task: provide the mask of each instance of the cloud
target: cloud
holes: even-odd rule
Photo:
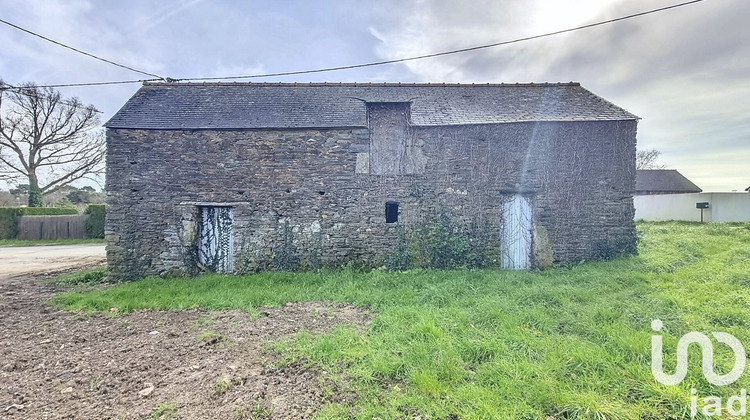
[[[750,69],[750,44],[739,40],[750,39],[750,27],[745,21],[750,12],[750,2],[707,2],[590,29],[475,52],[408,63],[406,67],[420,80],[466,82],[514,82],[579,81],[590,90],[642,117],[639,127],[639,147],[656,148],[663,151],[662,159],[672,166],[696,174],[697,180],[720,189],[729,189],[737,183],[741,172],[747,178],[746,162],[750,157],[750,129],[747,118],[750,113],[750,85],[746,82]],[[599,2],[593,5],[567,1],[519,3],[481,1],[470,4],[409,2],[398,25],[391,22],[373,26],[371,31],[381,43],[377,50],[383,58],[392,59],[518,38],[614,18],[667,5],[671,3],[638,0]],[[718,155],[706,153],[718,149],[742,159],[719,160]],[[421,13],[417,19],[410,19],[417,11]]]
[[[4,19],[90,52],[145,71],[173,78],[247,74],[313,69],[408,57],[535,35],[672,4],[666,0],[531,0],[514,2],[487,0],[466,1],[388,0],[364,3],[331,0],[322,2],[281,2],[269,0],[246,2],[185,0],[154,3],[149,0],[99,2],[88,0],[48,0],[40,4],[19,0],[3,1]],[[737,159],[725,162],[694,158],[717,156],[707,152],[735,150],[745,154],[750,143],[750,88],[747,82],[750,66],[750,28],[744,21],[750,13],[750,1],[715,0],[618,23],[562,35],[462,54],[365,69],[267,79],[271,81],[529,82],[579,81],[588,89],[642,117],[639,127],[639,146],[663,150],[663,160],[678,169],[699,173],[698,184],[711,173],[709,183],[727,189],[734,186],[741,164]],[[139,79],[145,77],[69,51],[4,26],[0,26],[0,76],[8,83],[34,82],[47,83]],[[65,96],[76,96],[102,110],[105,121],[139,88],[137,84],[63,89]]]
[[[147,32],[151,29],[160,25],[169,19],[181,13],[185,10],[198,4],[205,0],[183,0],[179,5],[167,4],[154,11],[148,15],[139,16],[133,23],[132,34],[137,34],[141,35]]]

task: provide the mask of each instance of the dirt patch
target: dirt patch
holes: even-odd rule
[[[317,302],[288,304],[284,307],[263,309],[260,318],[253,321],[244,311],[141,311],[112,318],[101,314],[75,315],[44,303],[57,290],[40,276],[5,277],[0,282],[0,418],[37,418],[41,419],[76,418],[126,419],[151,417],[192,419],[199,418],[309,418],[323,405],[342,396],[335,388],[324,393],[321,373],[301,363],[275,368],[276,354],[263,351],[263,345],[305,330],[320,334],[341,323],[350,323],[363,328],[369,321],[369,316],[352,306]]]
[[[52,272],[95,264],[104,264],[106,260],[105,244],[81,244],[79,245],[51,245],[20,247],[0,247],[0,284],[7,277],[24,274]]]

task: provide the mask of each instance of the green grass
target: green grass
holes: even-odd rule
[[[294,360],[305,359],[326,371],[332,380],[353,389],[360,399],[353,403],[329,404],[317,415],[321,418],[493,418],[552,419],[657,419],[690,417],[690,388],[696,388],[700,396],[717,395],[725,399],[750,386],[747,373],[729,387],[712,386],[702,376],[698,346],[691,346],[689,373],[679,386],[662,386],[653,379],[650,368],[651,321],[657,317],[664,322],[665,371],[673,372],[677,339],[689,331],[727,331],[750,347],[750,224],[639,223],[639,257],[528,272],[481,270],[382,272],[359,273],[350,270],[309,273],[266,273],[242,277],[210,275],[192,279],[147,279],[102,290],[57,295],[54,302],[71,310],[106,311],[116,306],[122,313],[138,309],[241,308],[250,311],[264,305],[280,305],[289,301],[323,300],[353,302],[369,309],[376,315],[366,332],[344,324],[319,337],[304,332],[271,348]],[[734,363],[728,346],[714,344],[716,371],[726,373]]]
[[[157,407],[151,414],[151,418],[156,419],[171,419],[175,418],[178,405],[177,403],[165,403]]]
[[[59,275],[54,281],[55,284],[60,287],[71,287],[83,285],[91,285],[103,283],[106,281],[106,267],[97,267],[92,269],[73,272]]]
[[[214,343],[226,341],[226,335],[212,331],[203,331],[197,337],[198,341],[205,342],[210,342]]]
[[[0,239],[0,247],[24,247],[29,246],[52,245],[66,245],[89,244],[102,244],[106,243],[104,239],[96,238],[90,238],[86,239],[66,239],[44,240],[30,240],[8,239]]]
[[[222,395],[226,393],[230,388],[231,387],[229,379],[223,376],[222,376],[218,378],[217,379],[216,384],[213,391],[215,395]]]

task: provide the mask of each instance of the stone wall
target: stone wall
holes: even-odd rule
[[[420,227],[442,220],[487,250],[499,248],[500,204],[502,194],[521,193],[532,195],[535,230],[534,264],[541,265],[610,257],[635,252],[635,234],[632,199],[635,173],[635,121],[605,122],[545,122],[420,128],[412,126],[404,143],[409,156],[417,156],[418,164],[410,164],[404,175],[377,175],[369,169],[370,135],[368,129],[286,130],[218,130],[166,131],[109,129],[107,135],[107,251],[110,271],[115,278],[132,279],[154,274],[196,272],[197,205],[232,205],[234,220],[235,270],[242,271],[309,268],[347,264],[379,265]],[[385,224],[385,202],[399,202],[399,223]]]

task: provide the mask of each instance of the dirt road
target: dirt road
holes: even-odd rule
[[[105,244],[85,244],[83,245],[63,245],[20,247],[0,247],[0,278],[24,274],[51,272],[94,265],[106,262]]]
[[[0,419],[215,419],[299,419],[311,417],[326,403],[352,401],[352,392],[322,378],[320,372],[301,361],[281,364],[281,357],[263,346],[305,330],[317,335],[343,322],[364,328],[371,316],[349,305],[335,305],[321,302],[291,303],[279,308],[261,308],[259,320],[240,310],[214,312],[197,309],[178,311],[158,311],[144,310],[112,317],[118,311],[114,308],[107,314],[75,314],[51,305],[47,300],[59,291],[49,280],[56,276],[45,272],[102,260],[103,245],[77,247],[0,248],[0,338]],[[35,274],[9,274],[13,273],[39,271]]]

